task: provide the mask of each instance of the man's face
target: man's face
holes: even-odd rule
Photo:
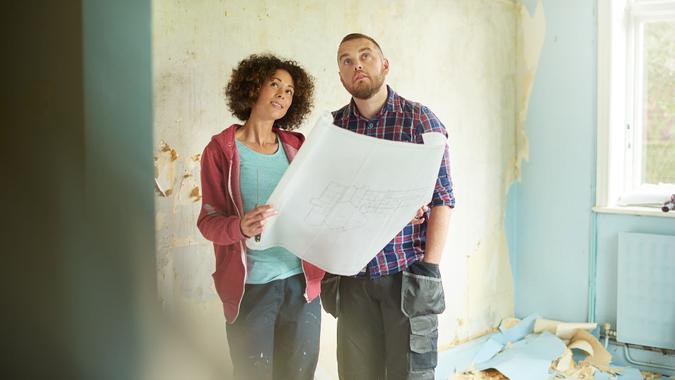
[[[338,49],[338,62],[340,79],[344,87],[354,98],[366,100],[370,98],[383,86],[385,77],[388,72],[388,60],[382,57],[381,52],[373,42],[364,38],[360,38],[347,41],[341,44]]]

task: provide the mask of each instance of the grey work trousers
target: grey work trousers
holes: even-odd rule
[[[227,325],[227,337],[234,370],[234,378],[238,380],[313,380],[318,360],[320,331],[321,310],[318,298],[309,303],[304,299],[305,280],[302,273],[289,278],[258,285],[246,284],[239,314],[234,324]]]
[[[325,278],[322,284],[322,302],[326,311],[337,317],[337,353],[339,378],[345,380],[433,380],[437,359],[437,317],[445,308],[444,297],[441,279],[436,277],[420,275],[407,271],[375,279],[334,276]]]

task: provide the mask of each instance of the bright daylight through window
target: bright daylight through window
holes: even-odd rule
[[[600,0],[598,4],[598,134],[597,209],[638,206],[655,206],[659,208],[675,194],[675,0]]]
[[[648,184],[675,183],[675,21],[647,22],[643,26],[644,85],[642,89],[644,95],[642,119],[642,162],[640,182]]]

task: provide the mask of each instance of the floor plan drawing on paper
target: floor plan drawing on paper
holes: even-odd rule
[[[416,202],[420,197],[420,193],[424,194],[425,188],[414,189],[407,191],[383,190],[377,190],[351,185],[342,185],[331,181],[323,190],[320,196],[310,199],[310,207],[305,220],[308,225],[336,231],[345,231],[363,227],[368,221],[369,216],[375,214],[386,216],[402,208],[408,208],[418,206]]]

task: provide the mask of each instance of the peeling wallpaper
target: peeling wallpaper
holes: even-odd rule
[[[448,128],[451,166],[457,201],[441,268],[445,286],[447,309],[440,318],[439,345],[442,350],[492,330],[502,318],[513,315],[513,283],[503,222],[506,203],[506,193],[511,183],[519,178],[521,160],[527,158],[527,140],[522,129],[545,28],[543,12],[540,3],[532,14],[518,2],[501,0],[325,2],[313,1],[269,1],[163,0],[153,2],[153,47],[155,171],[158,285],[159,295],[165,310],[184,323],[193,334],[192,340],[209,356],[223,358],[222,371],[229,369],[224,321],[221,305],[212,284],[214,261],[211,243],[203,239],[195,226],[199,208],[199,155],[211,137],[238,120],[227,112],[223,91],[232,68],[243,58],[251,53],[270,52],[299,61],[315,78],[316,92],[314,111],[300,130],[307,135],[318,116],[348,103],[349,97],[339,81],[335,55],[338,43],[345,34],[358,30],[377,39],[391,64],[387,82],[402,96],[428,105]],[[324,313],[322,323],[321,352],[317,378],[337,378],[335,359],[335,320]]]

